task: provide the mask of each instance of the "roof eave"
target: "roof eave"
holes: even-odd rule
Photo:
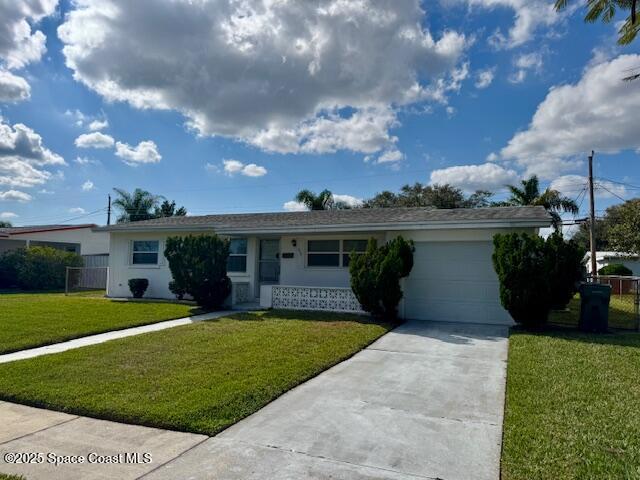
[[[114,233],[164,232],[190,232],[211,231],[225,235],[254,234],[269,234],[337,232],[372,231],[432,230],[445,229],[468,229],[517,228],[544,228],[552,226],[550,220],[514,219],[507,220],[489,220],[418,222],[402,223],[338,224],[275,227],[246,227],[242,228],[201,224],[203,225],[147,225],[134,227],[130,225],[123,227],[101,227],[92,230]]]

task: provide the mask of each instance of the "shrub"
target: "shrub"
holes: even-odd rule
[[[574,241],[565,241],[560,233],[554,233],[545,240],[537,235],[520,233],[494,235],[494,245],[493,262],[500,284],[500,297],[502,305],[511,315],[516,322],[528,326],[539,326],[546,323],[550,310],[564,308],[577,291],[580,281],[584,276],[584,268],[582,264],[584,250]]]
[[[628,268],[622,264],[610,264],[605,266],[598,270],[598,274],[601,275],[624,276],[632,276],[633,272]]]
[[[134,298],[142,298],[148,287],[149,283],[148,279],[144,278],[133,278],[128,281],[128,285],[131,292]]]
[[[503,306],[516,322],[529,326],[543,325],[547,320],[551,307],[551,289],[549,279],[549,271],[548,258],[544,239],[536,235],[511,233],[494,235],[494,245],[493,262],[500,284],[500,299]]]
[[[584,279],[586,272],[583,261],[586,251],[573,240],[565,241],[563,237],[560,233],[555,232],[545,241],[549,268],[548,280],[550,285],[551,303],[551,308],[557,310],[563,309],[575,295],[578,290],[580,281]]]
[[[189,235],[185,237],[171,237],[167,238],[164,254],[168,261],[173,278],[173,288],[181,290],[192,296],[197,303],[205,308],[214,309],[220,308],[231,292],[231,282],[227,274],[227,261],[229,254],[229,241],[221,239],[215,235]]]
[[[182,284],[179,284],[175,281],[173,280],[169,282],[169,290],[175,295],[178,300],[183,300],[185,293],[186,295],[186,290]]]
[[[19,286],[18,274],[19,266],[23,264],[26,253],[26,249],[20,247],[19,249],[7,251],[0,255],[0,288],[10,288]]]
[[[12,259],[16,274],[17,286],[27,290],[56,290],[63,289],[65,285],[66,271],[66,267],[81,267],[83,263],[82,257],[76,253],[63,251],[49,247],[35,246],[14,254]]]
[[[377,248],[375,239],[370,239],[365,253],[351,258],[350,263],[351,286],[354,293],[364,310],[374,315],[392,318],[397,318],[397,307],[403,295],[400,285],[400,279],[409,275],[413,265],[413,243],[405,240],[401,237],[397,238]]]

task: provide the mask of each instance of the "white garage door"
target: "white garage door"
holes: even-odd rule
[[[492,242],[415,242],[414,266],[412,272],[405,280],[404,301],[404,316],[409,319],[500,324],[513,324],[512,319],[500,304],[498,280],[494,270],[491,257],[493,250]]]

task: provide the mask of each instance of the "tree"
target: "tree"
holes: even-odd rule
[[[555,232],[547,238],[545,244],[546,249],[547,261],[549,267],[548,282],[550,287],[551,303],[551,308],[557,310],[563,309],[575,295],[578,290],[580,281],[586,277],[586,271],[583,261],[586,250],[573,240],[566,241],[560,232]]]
[[[607,235],[609,244],[612,249],[619,252],[640,254],[640,198],[636,198],[625,202],[625,203],[608,208],[606,212],[607,220],[609,224]]]
[[[349,266],[352,290],[364,310],[372,314],[392,319],[397,318],[397,307],[403,295],[400,285],[400,279],[409,275],[413,266],[413,257],[414,247],[412,241],[406,241],[402,237],[399,237],[377,248],[375,239],[370,239],[365,253],[354,256],[350,260]]]
[[[619,34],[618,43],[624,45],[631,43],[636,37],[640,28],[640,22],[638,21],[637,8],[638,10],[637,0],[587,0],[587,13],[585,17],[585,22],[593,23],[600,19],[605,23],[609,23],[615,18],[616,10],[629,11],[629,15],[626,20],[622,25],[618,33]],[[570,0],[556,0],[555,7],[557,11],[565,10]],[[634,79],[629,76],[628,79]]]
[[[122,223],[145,220],[154,218],[154,209],[157,208],[162,197],[141,189],[137,187],[132,194],[122,189],[114,188],[119,197],[113,201],[113,206],[121,211],[117,219],[117,223]]]
[[[169,202],[168,200],[164,200],[160,207],[155,207],[154,217],[159,218],[165,217],[182,216],[186,216],[187,212],[184,206],[180,207],[176,209],[176,202],[174,201]]]
[[[365,201],[363,207],[368,208],[413,207],[425,207],[451,209],[452,208],[474,208],[490,206],[489,198],[493,195],[492,192],[479,190],[468,197],[465,196],[461,189],[448,184],[440,185],[436,184],[432,185],[425,185],[419,182],[417,182],[412,185],[404,185],[397,194],[389,191],[384,191]]]
[[[11,222],[7,221],[0,221],[0,228],[11,228],[12,226]]]
[[[209,309],[217,309],[221,307],[231,292],[232,285],[227,273],[227,261],[229,254],[229,241],[222,239],[215,235],[189,235],[185,237],[167,237],[164,254],[168,261],[173,278],[170,284],[173,292],[181,291],[190,294],[198,304]]]
[[[187,213],[185,207],[176,208],[176,201],[170,202],[160,195],[154,195],[147,191],[137,188],[131,193],[121,189],[113,188],[119,197],[113,201],[113,206],[122,212],[117,219],[118,223],[132,222],[157,218],[177,216],[185,216]]]
[[[321,210],[344,209],[349,209],[353,207],[343,202],[335,200],[331,191],[326,189],[317,194],[307,189],[299,191],[295,198],[296,201],[302,203],[310,210]]]
[[[596,251],[603,251],[610,250],[608,239],[608,232],[609,222],[606,216],[601,219],[596,219],[595,224],[595,229]],[[590,220],[586,220],[585,222],[581,223],[572,238],[578,245],[586,251],[590,251]]]
[[[492,258],[499,281],[501,305],[508,311],[515,321],[529,327],[540,326],[546,323],[551,308],[564,308],[577,291],[578,282],[583,276],[583,268],[582,262],[584,251],[573,241],[566,242],[560,233],[556,232],[546,239],[534,234],[520,233],[500,234],[494,235],[494,252]]]
[[[535,205],[542,206],[548,211],[552,218],[552,222],[554,229],[559,230],[562,220],[560,216],[560,212],[570,213],[575,215],[579,212],[579,208],[575,201],[565,196],[562,196],[558,191],[548,188],[544,192],[540,193],[539,186],[539,179],[534,175],[528,179],[521,181],[521,187],[510,185],[507,186],[511,193],[511,198],[504,204],[519,206],[528,206]]]

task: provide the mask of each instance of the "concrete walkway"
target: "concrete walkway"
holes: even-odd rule
[[[206,320],[210,320],[225,316],[242,311],[241,309],[213,312],[171,320],[163,321],[147,325],[106,332],[99,334],[91,335],[67,341],[41,347],[24,350],[2,355],[0,355],[0,363],[4,363],[36,357],[49,354],[58,353],[77,348],[103,343],[107,341],[166,329]]]
[[[27,474],[28,479],[100,479],[104,478],[160,480],[256,480],[341,479],[346,480],[463,479],[498,480],[507,356],[507,327],[413,322],[396,329],[353,357],[285,394],[264,408],[213,438],[108,422],[0,403],[0,422],[5,428],[0,435],[0,472]],[[14,465],[1,462],[4,452],[54,452],[60,455],[97,453],[106,454],[133,452],[152,454],[152,463],[127,465]]]

